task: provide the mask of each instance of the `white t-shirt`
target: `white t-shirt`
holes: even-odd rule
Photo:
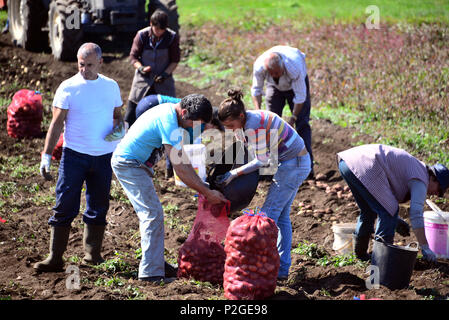
[[[54,97],[53,106],[56,107],[69,110],[65,121],[64,138],[64,142],[63,146],[78,152],[94,156],[103,155],[114,151],[119,141],[108,142],[104,140],[105,136],[112,132],[113,124],[113,113],[115,107],[121,107],[123,103],[121,98],[119,86],[115,81],[103,75],[99,74],[97,80],[85,80],[80,73],[62,82],[58,88]]]

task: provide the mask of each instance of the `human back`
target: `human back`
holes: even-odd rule
[[[275,151],[278,156],[278,161],[283,161],[291,159],[298,155],[304,147],[304,142],[294,129],[284,120],[276,114],[270,111],[262,110],[248,110],[246,112],[247,118],[245,126],[245,132],[248,137],[249,143],[257,146],[258,154]]]
[[[159,148],[164,144],[175,146],[181,141],[178,132],[181,132],[178,123],[174,104],[166,103],[154,107],[141,115],[135,122],[116,149],[114,154],[129,159],[136,159],[144,163],[149,158],[154,149]]]

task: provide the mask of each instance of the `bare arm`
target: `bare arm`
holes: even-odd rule
[[[262,100],[262,96],[260,95],[256,96],[252,96],[252,100],[255,108],[255,110],[260,110],[261,108]]]
[[[294,107],[292,112],[292,116],[288,121],[288,122],[292,127],[296,121],[298,116],[302,110],[304,103],[300,103],[298,104],[294,104]]]
[[[424,228],[416,228],[418,229],[413,229],[413,231],[418,241],[418,242],[421,246],[424,245],[428,244],[427,241],[425,234]]]
[[[68,111],[67,109],[63,109],[55,107],[52,108],[52,119],[46,136],[43,153],[51,155],[59,139],[60,135],[63,130],[64,126],[64,122],[66,118]]]
[[[115,109],[114,107],[113,120],[113,127],[114,127],[122,122],[123,122],[122,108],[120,107],[116,107]]]

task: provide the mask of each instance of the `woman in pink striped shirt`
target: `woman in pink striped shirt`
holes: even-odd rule
[[[443,196],[449,185],[449,171],[443,164],[436,164],[431,168],[402,149],[380,144],[370,144],[355,147],[337,154],[339,169],[343,177],[348,184],[360,209],[357,225],[354,236],[355,243],[354,250],[357,257],[363,260],[369,260],[367,252],[370,237],[374,230],[374,223],[377,218],[375,237],[381,237],[386,243],[393,243],[394,235],[398,221],[399,203],[410,201],[409,215],[412,228],[420,245],[424,258],[430,261],[435,261],[436,257],[429,247],[424,232],[423,210],[425,200],[427,195],[436,195]]]
[[[235,178],[241,175],[250,173],[263,167],[270,166],[274,171],[268,170],[267,174],[274,175],[266,198],[261,210],[276,223],[279,229],[278,242],[278,249],[280,257],[280,268],[278,274],[278,279],[287,279],[291,260],[290,256],[292,237],[292,228],[290,218],[290,207],[295,197],[299,187],[309,174],[311,170],[311,161],[303,140],[290,125],[275,113],[263,110],[252,110],[246,111],[242,99],[242,94],[240,90],[228,90],[229,97],[220,104],[218,115],[219,119],[225,128],[233,130],[237,138],[245,143],[254,159],[242,166],[234,169],[221,176],[217,177],[217,184],[224,186],[228,184]],[[263,174],[262,169],[258,173]]]

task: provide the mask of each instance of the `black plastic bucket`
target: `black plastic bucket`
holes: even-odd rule
[[[379,240],[374,240],[373,250],[371,258],[371,264],[377,266],[379,269],[379,283],[392,290],[407,288],[409,284],[414,267],[418,251],[417,248],[410,247],[411,244],[407,246],[398,246],[386,243],[381,239]]]
[[[221,163],[212,165],[209,170],[207,180],[211,189],[218,190],[231,202],[230,212],[240,211],[248,206],[256,193],[259,179],[259,171],[257,170],[251,173],[240,176],[236,178],[223,188],[216,185],[215,181],[218,176],[223,174],[248,162],[248,151],[241,142],[235,142],[232,146],[225,150],[222,156]],[[244,161],[239,161],[236,164],[236,159]]]

